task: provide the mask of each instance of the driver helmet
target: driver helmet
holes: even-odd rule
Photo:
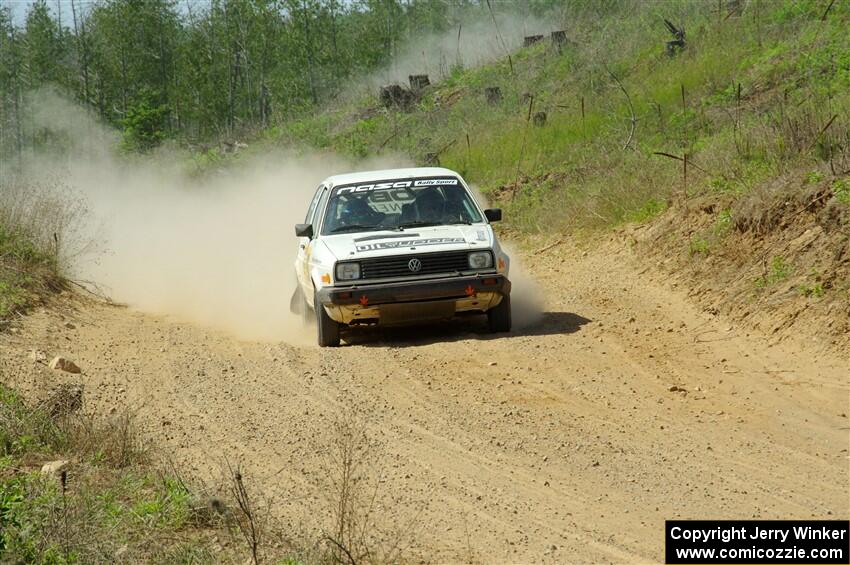
[[[445,202],[443,198],[437,190],[433,188],[423,190],[416,200],[416,208],[420,220],[427,221],[440,221],[443,215]]]
[[[340,212],[339,221],[340,225],[349,225],[368,224],[372,222],[375,215],[374,212],[365,200],[358,198],[351,198],[345,202]]]

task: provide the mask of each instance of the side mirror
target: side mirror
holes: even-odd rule
[[[496,222],[501,221],[502,217],[502,213],[501,209],[495,208],[497,209],[485,209],[484,212],[485,216],[489,222]]]
[[[295,235],[298,237],[302,237],[313,238],[313,228],[312,224],[295,224]]]

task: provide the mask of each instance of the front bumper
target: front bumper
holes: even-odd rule
[[[503,296],[510,294],[511,283],[505,276],[497,274],[479,274],[479,275],[412,281],[357,285],[346,287],[327,287],[319,290],[318,297],[321,304],[326,307],[339,306],[350,306],[371,307],[388,304],[400,304],[404,303],[467,299],[485,293]]]

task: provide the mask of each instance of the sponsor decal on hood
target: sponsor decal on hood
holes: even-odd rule
[[[386,249],[391,249],[416,246],[416,247],[423,246],[449,244],[466,243],[465,239],[461,237],[443,237],[439,238],[428,238],[389,241],[355,245],[357,251],[372,251]]]

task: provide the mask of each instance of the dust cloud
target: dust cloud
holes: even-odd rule
[[[519,251],[510,243],[500,239],[500,245],[510,258],[510,267],[509,278],[511,282],[511,304],[512,322],[514,330],[527,330],[543,320],[544,303],[541,298],[543,294],[538,284],[524,266]],[[470,188],[479,204],[484,208],[492,206],[486,197],[476,185],[470,183]]]
[[[55,94],[40,92],[35,98],[33,120],[46,126],[61,143],[26,156],[22,169],[26,184],[59,186],[62,192],[78,200],[87,210],[83,232],[90,252],[65,258],[70,277],[90,282],[109,298],[143,311],[161,314],[228,331],[245,340],[281,340],[313,343],[312,332],[304,332],[299,318],[289,313],[289,301],[295,286],[294,263],[296,247],[292,226],[303,221],[306,208],[318,184],[329,175],[359,168],[384,168],[409,165],[401,159],[387,158],[354,164],[336,156],[321,154],[301,155],[279,152],[240,156],[236,163],[213,173],[197,175],[190,156],[168,148],[146,157],[130,158],[116,155],[118,140],[114,133],[100,124],[94,116]]]
[[[542,291],[533,278],[523,266],[518,253],[510,248],[511,246],[502,244],[511,257],[510,278],[512,284],[511,301],[513,328],[517,330],[526,330],[531,328],[542,321],[544,304],[541,299]]]
[[[308,201],[320,181],[333,171],[328,158],[283,156],[259,156],[208,179],[196,180],[176,172],[158,171],[154,163],[138,163],[132,166],[83,167],[72,172],[74,183],[88,198],[93,214],[105,222],[106,251],[88,264],[78,264],[80,275],[105,286],[109,295],[142,310],[171,314],[204,325],[225,329],[245,339],[292,341],[303,335],[300,319],[289,313],[289,299],[295,287],[293,263],[295,256],[294,224],[303,220]]]
[[[558,28],[559,17],[554,16],[546,20],[529,15],[523,15],[510,10],[494,14],[499,28],[496,28],[488,11],[479,11],[473,16],[468,14],[456,25],[442,33],[423,34],[406,42],[385,68],[353,81],[356,89],[361,92],[373,91],[380,86],[390,83],[407,84],[409,75],[418,74],[428,74],[432,83],[449,77],[455,69],[476,67],[513,54],[522,44],[525,36],[547,34]]]
[[[304,219],[305,210],[320,181],[337,172],[410,166],[403,158],[384,158],[353,163],[335,155],[278,153],[244,154],[217,172],[198,175],[191,157],[171,147],[144,157],[118,156],[116,134],[78,106],[55,94],[39,93],[33,120],[43,122],[63,142],[26,156],[21,175],[28,185],[58,186],[86,212],[83,226],[74,226],[79,245],[64,245],[66,268],[73,279],[88,283],[113,300],[142,311],[166,315],[232,333],[240,339],[314,343],[313,331],[304,331],[299,317],[289,312],[289,300],[295,288],[294,262],[296,247],[292,226]],[[514,253],[511,268],[515,322],[518,328],[538,320],[540,309],[532,297],[537,296],[530,277],[524,276]]]

